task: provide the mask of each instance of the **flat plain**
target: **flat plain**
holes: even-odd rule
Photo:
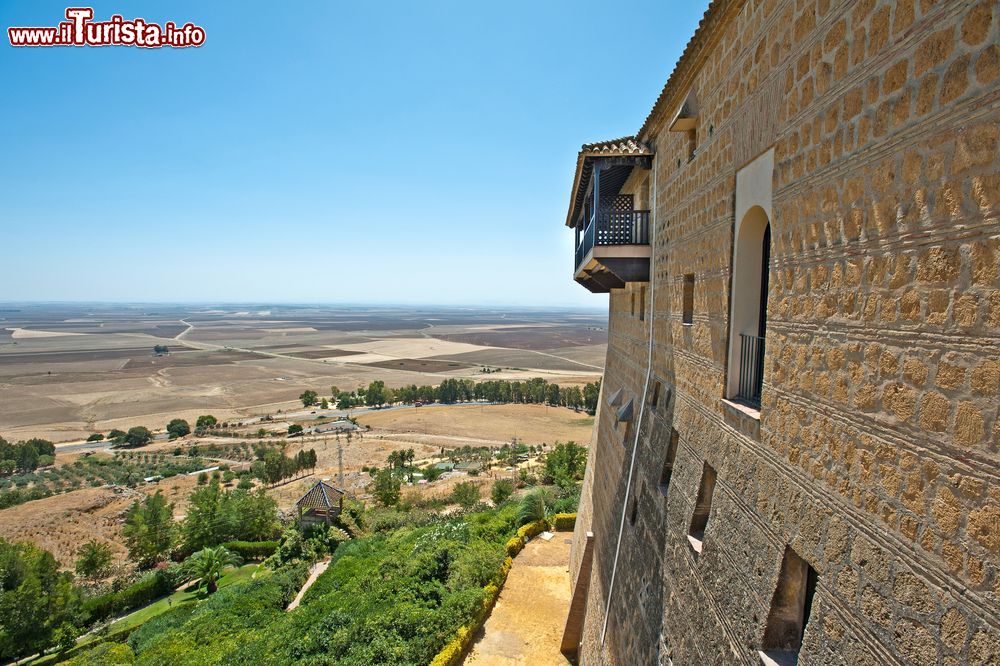
[[[309,306],[209,306],[7,305],[0,307],[0,436],[13,440],[39,436],[58,442],[82,440],[91,432],[142,425],[158,430],[174,417],[191,420],[210,411],[222,420],[257,415],[292,406],[307,387],[327,396],[332,385],[349,390],[381,378],[389,387],[440,383],[444,378],[515,379],[542,377],[565,386],[592,381],[602,373],[607,337],[605,314],[595,312],[442,308],[341,308]],[[167,345],[169,355],[153,355],[154,345]]]
[[[280,306],[227,308],[147,306],[0,306],[0,435],[11,442],[37,436],[58,442],[56,467],[72,464],[85,454],[78,443],[90,433],[142,425],[161,432],[169,420],[211,413],[221,420],[248,422],[242,439],[188,436],[173,442],[161,438],[136,451],[141,455],[171,456],[176,448],[256,442],[257,416],[271,415],[266,427],[282,432],[295,422],[309,427],[319,417],[302,408],[297,396],[308,388],[328,397],[332,386],[350,390],[380,378],[389,386],[438,384],[449,377],[477,380],[543,378],[566,387],[596,380],[603,370],[607,326],[603,313],[392,308],[373,310]],[[339,458],[343,458],[343,487],[354,496],[364,498],[371,478],[364,468],[385,464],[390,451],[413,448],[418,465],[438,461],[440,450],[473,446],[498,447],[514,438],[531,445],[589,441],[594,419],[571,409],[533,404],[414,406],[354,413],[363,428],[350,439],[329,434],[287,440],[286,454],[313,448],[318,455],[315,472],[268,488],[282,512],[290,516],[295,500],[320,478],[339,480]],[[174,518],[182,519],[197,477],[183,474],[152,484],[86,487],[0,510],[0,538],[30,540],[51,551],[65,567],[71,567],[79,544],[93,538],[111,545],[117,566],[128,567],[121,532],[127,510],[135,499],[160,490],[174,506]],[[430,485],[406,487],[403,494],[446,496],[457,482],[472,480],[486,497],[495,479],[507,473],[497,467],[477,477],[452,472]],[[168,354],[153,354],[155,345],[166,345]]]

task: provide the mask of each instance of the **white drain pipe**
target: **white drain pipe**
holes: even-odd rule
[[[656,228],[656,159],[654,155],[652,171],[652,203],[650,237],[651,254],[650,259],[650,296],[649,337],[646,374],[635,432],[625,494],[624,498],[612,572],[607,598],[604,623],[601,638],[601,647],[605,644],[611,605],[615,585],[623,532],[632,484],[640,434],[647,403],[647,395],[652,372],[652,357],[653,353],[655,306],[655,287],[656,277],[655,268],[656,248],[655,244]]]

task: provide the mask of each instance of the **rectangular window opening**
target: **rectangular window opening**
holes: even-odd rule
[[[694,274],[685,274],[683,277],[683,300],[682,305],[683,317],[682,322],[689,325],[693,323],[694,287],[694,283],[695,279]]]
[[[660,493],[665,497],[668,496],[669,486],[671,479],[679,441],[679,434],[675,429],[671,429],[671,435],[666,454],[658,485]]]
[[[631,298],[631,316],[635,318],[636,310],[636,295],[633,291],[630,296]]]
[[[645,285],[640,287],[639,316],[640,320],[644,321],[645,317],[646,305],[646,289]]]
[[[692,517],[688,538],[696,557],[701,554],[706,531],[710,515],[716,477],[716,470],[704,462],[703,470],[695,507]]]
[[[771,604],[761,650],[759,654],[762,663],[766,666],[792,664],[797,663],[798,655],[809,618],[818,580],[817,571],[789,547],[786,547],[783,558],[777,586]]]
[[[662,388],[662,383],[658,381],[654,381],[654,385],[652,394],[650,400],[650,404],[651,408],[656,409],[659,403],[661,390]]]

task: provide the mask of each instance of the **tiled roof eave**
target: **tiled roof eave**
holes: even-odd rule
[[[738,10],[747,0],[711,0],[699,24],[673,69],[647,117],[636,135],[641,140],[649,140],[651,133],[670,111],[668,104],[678,94],[683,94],[686,87],[690,85],[690,78],[697,70],[697,63],[701,55],[707,52],[718,33],[720,28],[725,22],[731,10]]]
[[[595,143],[584,144],[579,152],[573,186],[571,192],[569,208],[567,214],[566,225],[572,227],[578,193],[581,186],[585,186],[590,174],[588,161],[592,158],[599,157],[640,157],[653,155],[653,150],[634,136],[628,136]]]

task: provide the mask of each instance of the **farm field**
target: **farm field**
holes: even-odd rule
[[[437,405],[386,411],[368,412],[357,416],[359,423],[372,427],[375,433],[384,428],[397,433],[408,433],[424,441],[443,444],[455,437],[507,443],[515,436],[527,444],[553,443],[557,440],[573,440],[581,444],[589,441],[594,418],[569,409],[530,404],[519,405],[463,405],[445,406]],[[434,435],[443,436],[435,440]]]
[[[336,410],[304,409],[297,396],[307,388],[328,396],[332,385],[349,390],[380,378],[390,387],[440,384],[444,379],[521,380],[539,376],[565,387],[594,381],[600,376],[606,335],[600,316],[577,313],[394,310],[362,311],[268,306],[250,309],[144,307],[22,306],[0,308],[0,436],[11,442],[38,436],[58,442],[55,468],[39,470],[25,490],[37,487],[56,494],[0,509],[0,538],[31,541],[52,552],[65,569],[72,567],[78,545],[91,539],[111,545],[115,566],[129,567],[121,533],[126,512],[136,499],[160,490],[174,506],[174,519],[182,519],[197,481],[190,473],[201,466],[227,465],[237,471],[248,469],[258,428],[267,425],[269,446],[279,444],[290,425],[310,426],[336,418]],[[290,517],[296,500],[319,479],[338,479],[342,455],[345,490],[364,499],[372,478],[366,468],[385,465],[391,452],[412,449],[418,466],[439,461],[441,449],[503,446],[515,438],[528,445],[589,441],[593,420],[583,412],[537,404],[471,404],[353,410],[360,427],[351,437],[328,433],[288,439],[283,451],[291,457],[303,450],[316,451],[316,469],[267,488],[281,512]],[[125,469],[107,464],[112,458],[105,443],[79,444],[88,434],[141,425],[160,432],[169,420],[180,417],[192,423],[205,412],[242,425],[225,437],[209,434],[168,441],[163,437],[124,455]],[[402,488],[404,494],[445,497],[457,483],[472,480],[486,497],[500,468],[475,477],[453,472],[430,484]],[[152,484],[140,479],[165,472],[170,476]],[[154,355],[153,345],[167,345],[169,354]],[[234,446],[245,451],[240,457],[226,454]]]
[[[267,491],[285,515],[292,515],[294,502],[319,479],[338,479],[338,443],[343,454],[344,488],[357,497],[366,497],[371,477],[363,468],[384,465],[391,452],[413,448],[418,465],[437,459],[440,449],[485,446],[497,448],[516,437],[525,444],[536,445],[572,440],[581,443],[589,442],[593,418],[566,408],[538,405],[508,404],[504,405],[439,405],[371,412],[359,415],[357,422],[372,429],[355,431],[349,441],[346,436],[319,435],[287,440],[286,454],[293,457],[299,450],[315,450],[318,458],[315,472],[273,486]],[[125,513],[136,499],[160,491],[174,507],[174,518],[180,520],[186,513],[188,496],[196,488],[197,478],[184,472],[155,483],[140,484],[134,488],[120,486],[83,487],[0,510],[0,537],[10,540],[29,540],[48,550],[67,568],[71,567],[79,544],[92,539],[111,545],[116,565],[125,566],[127,553],[121,541]],[[224,454],[216,456],[210,448],[249,446],[260,441],[255,438],[196,437],[192,435],[172,442],[162,441],[119,454],[143,469],[141,461],[149,460],[148,465],[172,464],[185,470],[202,466],[188,463],[191,449],[200,451],[197,462],[208,466],[227,462],[236,470],[246,465]],[[429,497],[446,497],[457,483],[472,480],[486,497],[500,469],[475,477],[450,473],[430,485],[403,487],[404,494],[416,493]],[[83,454],[58,454],[56,469],[78,467]],[[175,460],[172,454],[180,445],[186,453]],[[95,457],[110,458],[110,454],[100,452]]]
[[[605,314],[573,311],[387,308],[330,308],[303,306],[242,306],[238,308],[179,306],[8,305],[0,309],[0,435],[10,440],[41,437],[58,442],[79,441],[92,432],[143,425],[161,429],[170,418],[194,419],[207,411],[224,420],[252,416],[292,407],[306,387],[325,393],[333,385],[350,390],[378,379],[392,388],[410,384],[437,384],[447,378],[522,380],[537,376],[564,386],[585,384],[602,373],[607,336]],[[157,356],[152,353],[154,345],[167,345],[170,354]]]

